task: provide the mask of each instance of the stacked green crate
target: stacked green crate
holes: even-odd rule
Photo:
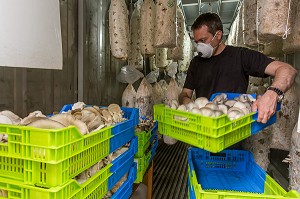
[[[156,121],[154,125],[149,131],[137,132],[135,132],[135,136],[139,137],[138,138],[138,151],[135,156],[135,161],[137,164],[137,178],[135,182],[135,183],[139,183],[143,181],[143,177],[150,163],[150,159],[152,159],[155,153],[155,152],[157,145],[157,137],[156,132],[158,126]]]

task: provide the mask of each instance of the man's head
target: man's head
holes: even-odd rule
[[[215,13],[203,13],[205,14],[201,14],[194,22],[191,27],[192,32],[193,31],[197,29],[199,29],[204,25],[208,27],[208,31],[213,35],[215,35],[217,31],[222,31],[223,33],[223,26],[220,17]]]
[[[218,47],[222,44],[221,41],[222,41],[223,29],[222,23],[218,15],[214,13],[206,13],[201,15],[196,19],[191,28],[193,32],[194,38],[194,40],[197,45],[197,50],[200,56],[206,58],[208,58],[221,52],[221,49]]]

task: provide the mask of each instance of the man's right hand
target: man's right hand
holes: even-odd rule
[[[191,97],[192,99],[193,90],[185,88],[184,87],[180,95],[179,96],[179,103],[182,104],[187,104],[191,102],[192,102],[192,101]]]

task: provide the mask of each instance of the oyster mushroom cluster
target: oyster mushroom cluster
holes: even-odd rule
[[[18,116],[12,112],[7,110],[0,112],[0,124],[4,124],[26,126],[30,126],[38,128],[49,129],[57,129],[67,127],[72,125],[77,127],[80,133],[84,135],[103,128],[126,120],[126,118],[123,118],[123,113],[124,114],[119,105],[115,104],[111,104],[107,107],[103,108],[99,108],[98,106],[87,106],[82,102],[77,102],[72,106],[72,110],[62,113],[58,114],[48,117],[40,111],[35,111],[31,113],[26,117],[22,119]],[[7,143],[8,139],[8,134],[0,134],[0,143]]]
[[[155,124],[156,121],[151,118],[143,119],[140,118],[139,120],[139,124],[135,127],[135,132],[140,132],[147,131],[147,132],[152,129]]]
[[[0,189],[0,197],[8,198],[8,192],[9,191],[5,190]]]
[[[84,183],[85,182],[91,177],[107,165],[124,153],[129,149],[129,144],[126,144],[118,149],[114,152],[109,155],[97,163],[92,166],[75,177],[76,181],[80,184]]]
[[[226,114],[230,120],[234,120],[244,116],[251,112],[252,103],[257,100],[250,95],[246,94],[242,94],[232,100],[228,100],[227,96],[224,92],[214,98],[211,102],[205,97],[201,97],[197,98],[194,102],[191,102],[185,105],[179,105],[178,100],[172,100],[171,105],[166,107],[182,111],[185,111],[193,113],[202,115],[208,117],[218,117],[224,114]],[[187,118],[180,116],[176,116],[176,120],[187,120]]]
[[[103,199],[107,199],[111,198],[113,194],[117,192],[119,188],[123,185],[124,181],[125,183],[128,177],[128,173],[126,173],[112,188],[111,190],[107,192],[107,193],[103,198]]]

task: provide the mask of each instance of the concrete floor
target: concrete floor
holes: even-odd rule
[[[131,197],[131,199],[146,199],[147,191],[147,186],[142,183],[141,182],[137,189],[133,194]]]

